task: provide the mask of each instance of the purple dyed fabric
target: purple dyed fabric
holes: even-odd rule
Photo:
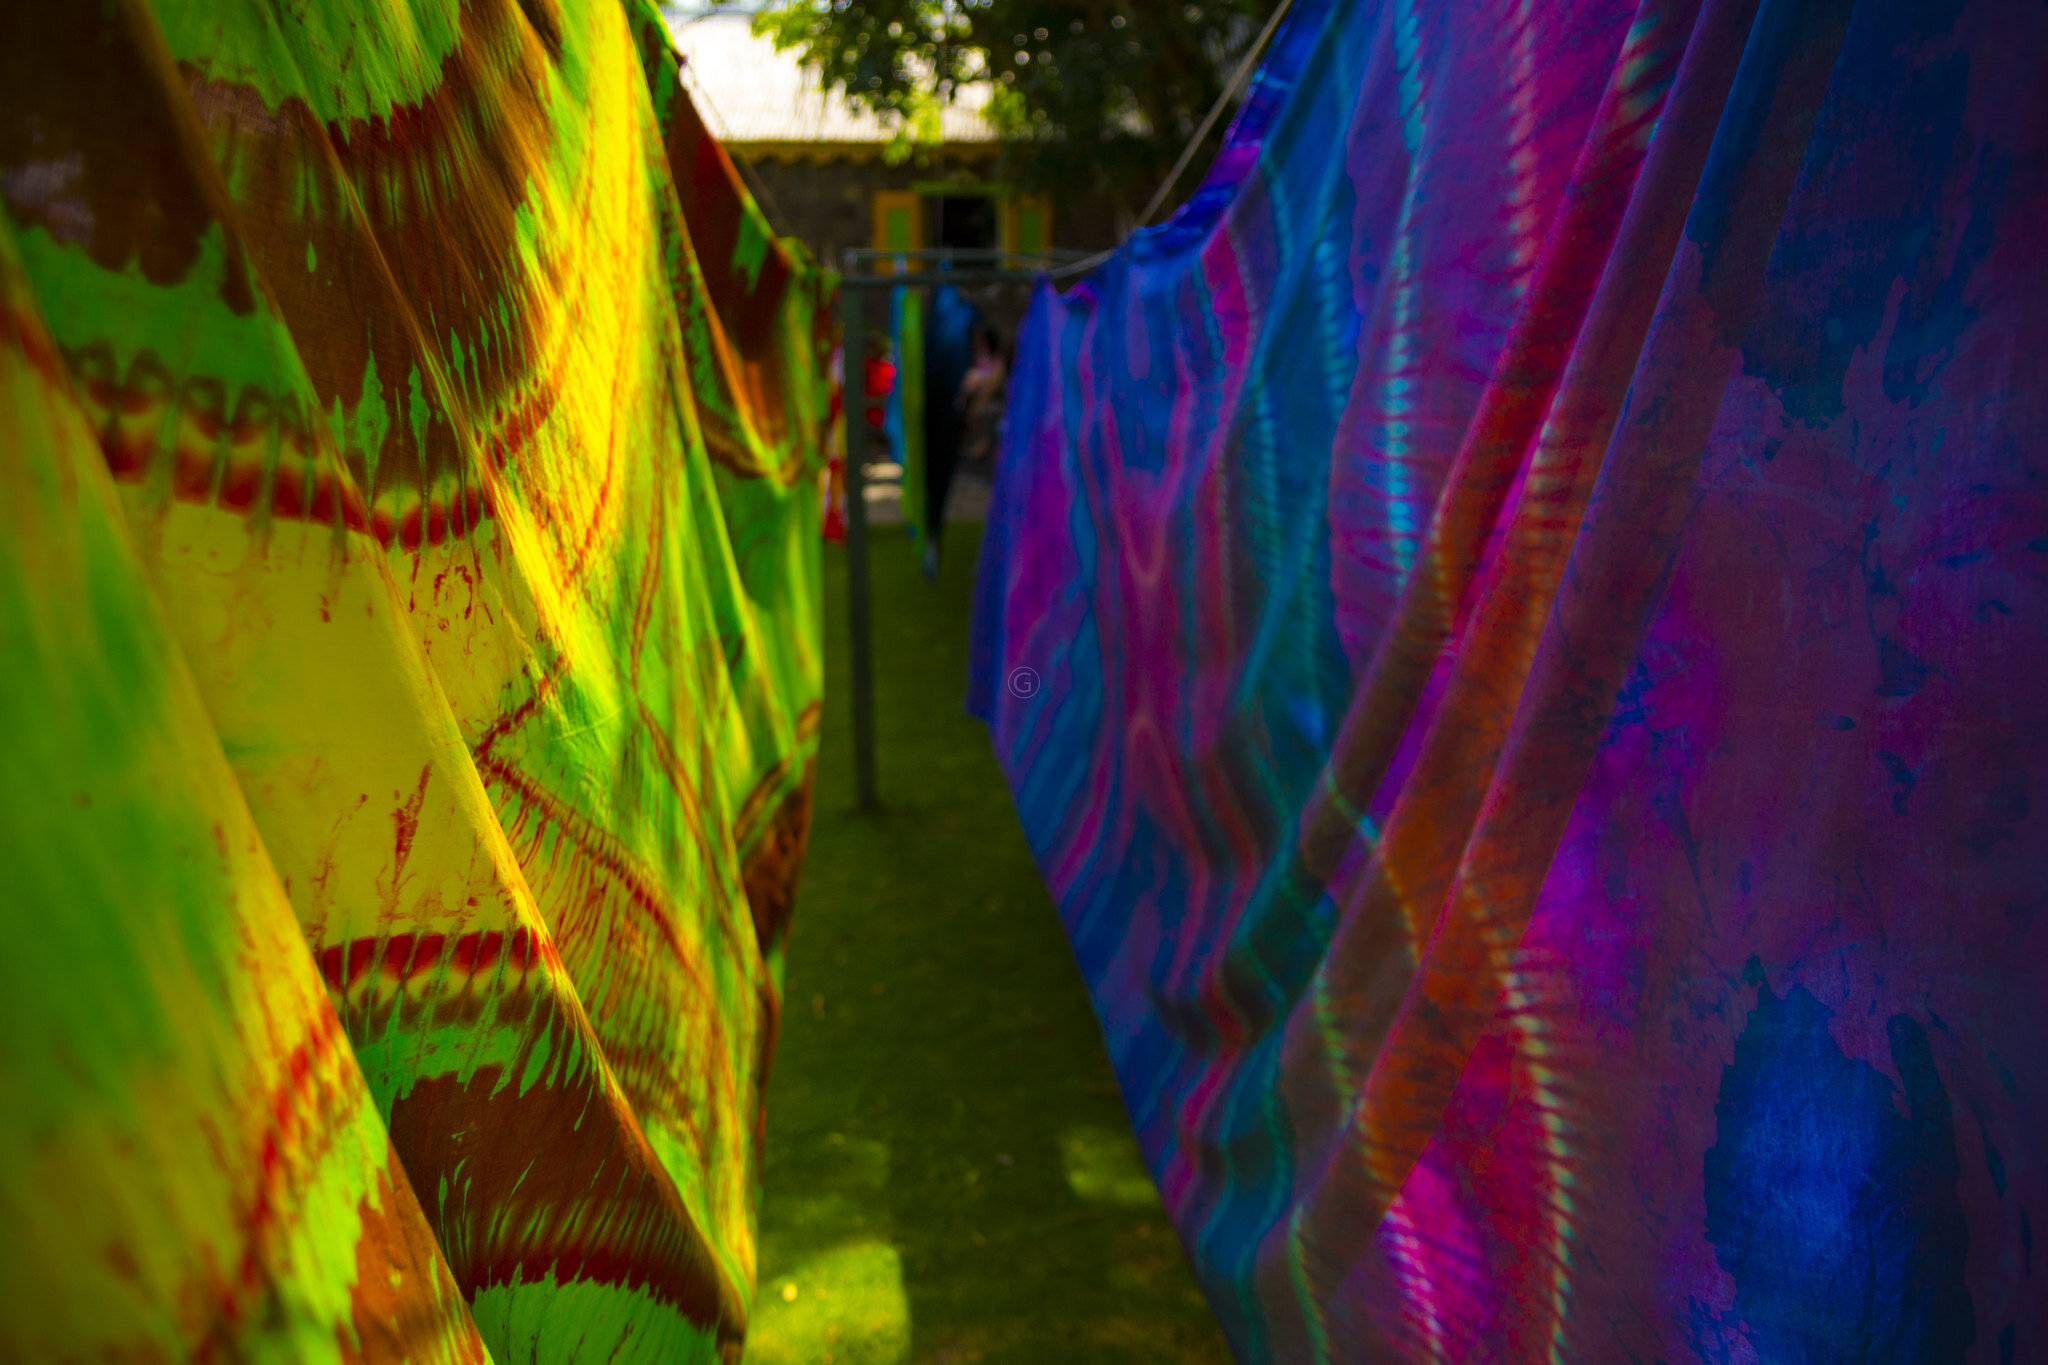
[[[2048,7],[2016,0],[1692,0],[1404,3],[1298,0],[1212,174],[1188,205],[1064,296],[1042,289],[1023,335],[981,571],[972,687],[1092,992],[1144,1151],[1213,1305],[1244,1361],[1982,1362],[2048,1359],[2048,1246],[2036,1265],[2032,1225],[2048,1208],[2048,347]]]

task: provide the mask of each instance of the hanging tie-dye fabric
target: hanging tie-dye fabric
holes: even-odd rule
[[[1935,1361],[2048,1359],[2048,1059],[2048,249],[2048,9],[2018,0],[1567,0],[1561,3],[1298,0],[1213,172],[1185,209],[1062,296],[1042,289],[1024,331],[981,574],[972,688],[1071,936],[1164,1201],[1244,1361]]]
[[[890,292],[889,325],[890,356],[893,367],[893,383],[886,400],[884,428],[892,457],[900,472],[899,498],[902,517],[914,539],[922,532],[927,501],[925,433],[926,407],[925,297],[922,290],[900,287]]]
[[[0,1349],[5,1359],[736,1360],[749,1314],[762,1093],[778,1008],[780,939],[807,828],[820,679],[817,485],[829,279],[774,239],[687,106],[654,11],[609,0],[397,0],[341,5],[126,0],[9,7],[0,19],[0,537],[0,802],[13,952],[0,969]]]
[[[965,422],[962,388],[974,360],[974,335],[981,322],[980,310],[956,286],[940,285],[932,289],[928,299],[925,353],[923,445],[922,506],[906,515],[921,543],[923,570],[928,578],[936,578],[943,542],[946,506],[960,456]],[[906,491],[912,480],[906,470]]]

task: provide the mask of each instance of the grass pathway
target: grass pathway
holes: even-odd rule
[[[1143,1170],[1088,1001],[981,726],[961,710],[977,526],[953,524],[940,582],[924,582],[907,539],[883,530],[874,535],[880,816],[853,812],[843,552],[827,548],[827,690],[815,825],[794,919],[783,1027],[769,1093],[760,1289],[748,1365],[1120,1365],[1226,1365],[1230,1357]]]

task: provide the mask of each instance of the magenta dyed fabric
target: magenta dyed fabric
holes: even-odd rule
[[[2048,1361],[2048,1249],[2032,1246],[2048,1197],[2048,321],[2048,7],[2016,0],[1571,0],[1299,1],[1210,177],[1184,210],[1063,295],[1042,289],[1023,335],[980,581],[971,703],[986,720],[1094,998],[1147,1159],[1219,1316],[1244,1361]]]

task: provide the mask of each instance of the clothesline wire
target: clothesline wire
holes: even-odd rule
[[[1281,0],[1265,26],[1241,60],[1230,81],[1187,143],[1171,171],[1136,222],[1139,227],[1147,225],[1182,174],[1223,110],[1243,84],[1280,21],[1291,6],[1292,0]],[[1045,272],[1055,278],[1085,273],[1108,259],[1121,249],[1121,244]]]
[[[1187,143],[1173,167],[1137,220],[1137,227],[1145,227],[1165,201],[1171,189],[1184,172],[1218,118],[1248,77],[1262,51],[1291,5],[1292,0],[1281,0],[1254,42],[1244,55],[1230,80]]]

